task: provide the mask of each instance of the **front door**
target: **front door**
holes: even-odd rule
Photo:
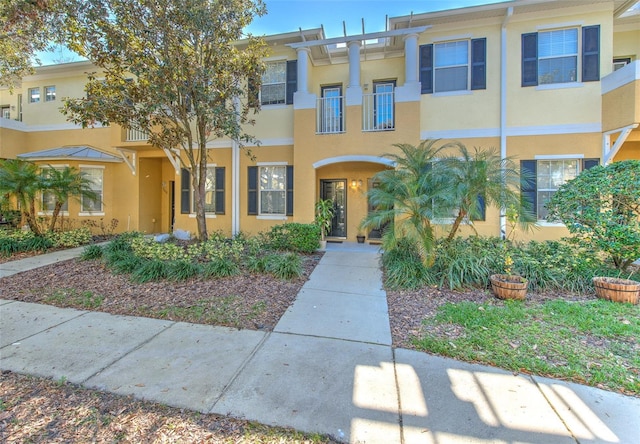
[[[324,200],[330,200],[333,202],[334,214],[331,226],[331,230],[328,235],[328,237],[346,238],[347,234],[346,229],[346,212],[347,208],[346,199],[346,182],[345,178],[340,180],[321,180],[321,198]]]

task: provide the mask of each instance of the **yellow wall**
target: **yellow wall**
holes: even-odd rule
[[[620,32],[615,32],[613,35],[613,57],[631,57],[632,61],[638,59],[640,48],[640,29]]]
[[[640,122],[640,80],[628,83],[602,96],[603,109],[602,122],[602,130],[607,131],[620,128],[630,124]]]

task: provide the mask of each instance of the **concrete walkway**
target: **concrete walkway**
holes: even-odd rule
[[[506,372],[495,368],[471,364],[392,347],[386,298],[382,285],[376,246],[348,244],[329,244],[327,252],[273,332],[250,331],[141,318],[117,316],[0,299],[0,369],[66,380],[92,388],[134,396],[173,406],[255,420],[265,424],[287,426],[304,431],[329,434],[342,441],[356,443],[640,443],[640,398],[629,397],[572,383]],[[10,273],[33,265],[31,259],[0,265],[0,273]],[[45,256],[61,260],[61,252]]]

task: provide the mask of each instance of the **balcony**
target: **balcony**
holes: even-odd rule
[[[343,103],[344,103],[343,96],[333,96],[329,97],[318,98],[316,104],[316,134],[333,134],[345,132],[345,123]]]
[[[133,128],[128,128],[125,132],[125,141],[128,142],[135,142],[142,141],[146,142],[148,139],[148,134],[144,131]]]
[[[383,131],[395,130],[394,108],[394,91],[389,91],[363,95],[362,110],[362,132]]]

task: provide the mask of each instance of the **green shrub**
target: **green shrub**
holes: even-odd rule
[[[295,278],[301,276],[303,272],[302,261],[301,257],[297,254],[289,252],[284,254],[271,254],[266,257],[266,271],[280,279],[286,280]]]
[[[158,259],[144,260],[138,259],[138,264],[130,271],[132,281],[139,283],[143,283],[162,280],[167,278],[169,273],[169,267],[167,262]]]
[[[266,271],[267,267],[267,256],[250,255],[246,258],[243,265],[249,272],[254,273],[262,273]]]
[[[105,252],[103,253],[103,257],[105,258],[107,265],[115,274],[126,274],[131,273],[137,269],[142,264],[143,260],[131,252],[122,250],[117,251]]]
[[[46,251],[54,246],[54,244],[52,240],[46,237],[37,235],[32,236],[27,238],[21,242],[20,247],[20,251]]]
[[[402,239],[396,247],[384,252],[382,257],[382,261],[385,271],[385,285],[391,289],[416,289],[434,283],[433,276],[430,275],[427,268],[422,264],[422,259],[417,252],[414,245]]]
[[[169,263],[167,271],[167,278],[174,281],[183,281],[198,275],[202,272],[202,267],[198,264],[190,260],[180,260],[176,261],[173,261]]]
[[[271,248],[278,250],[290,251],[304,253],[311,253],[319,249],[320,231],[319,227],[315,224],[286,223],[279,225],[273,226],[266,236],[269,244]]]
[[[46,236],[53,244],[56,247],[75,248],[88,243],[93,239],[89,228],[84,227],[79,229],[57,232],[48,232]]]
[[[85,247],[80,257],[80,259],[85,261],[90,260],[100,259],[103,254],[103,250],[101,246],[97,245],[90,245]]]
[[[240,273],[240,268],[236,263],[219,258],[215,258],[210,261],[205,263],[203,267],[202,272],[205,277],[212,278],[217,278],[231,276],[236,275]]]
[[[470,238],[456,238],[448,242],[444,241],[437,244],[436,251],[436,256],[434,264],[429,270],[439,287],[447,287],[451,289],[460,289],[472,287],[484,287],[488,285],[490,275],[501,271],[499,263],[499,249],[501,240],[494,238],[468,237]]]

